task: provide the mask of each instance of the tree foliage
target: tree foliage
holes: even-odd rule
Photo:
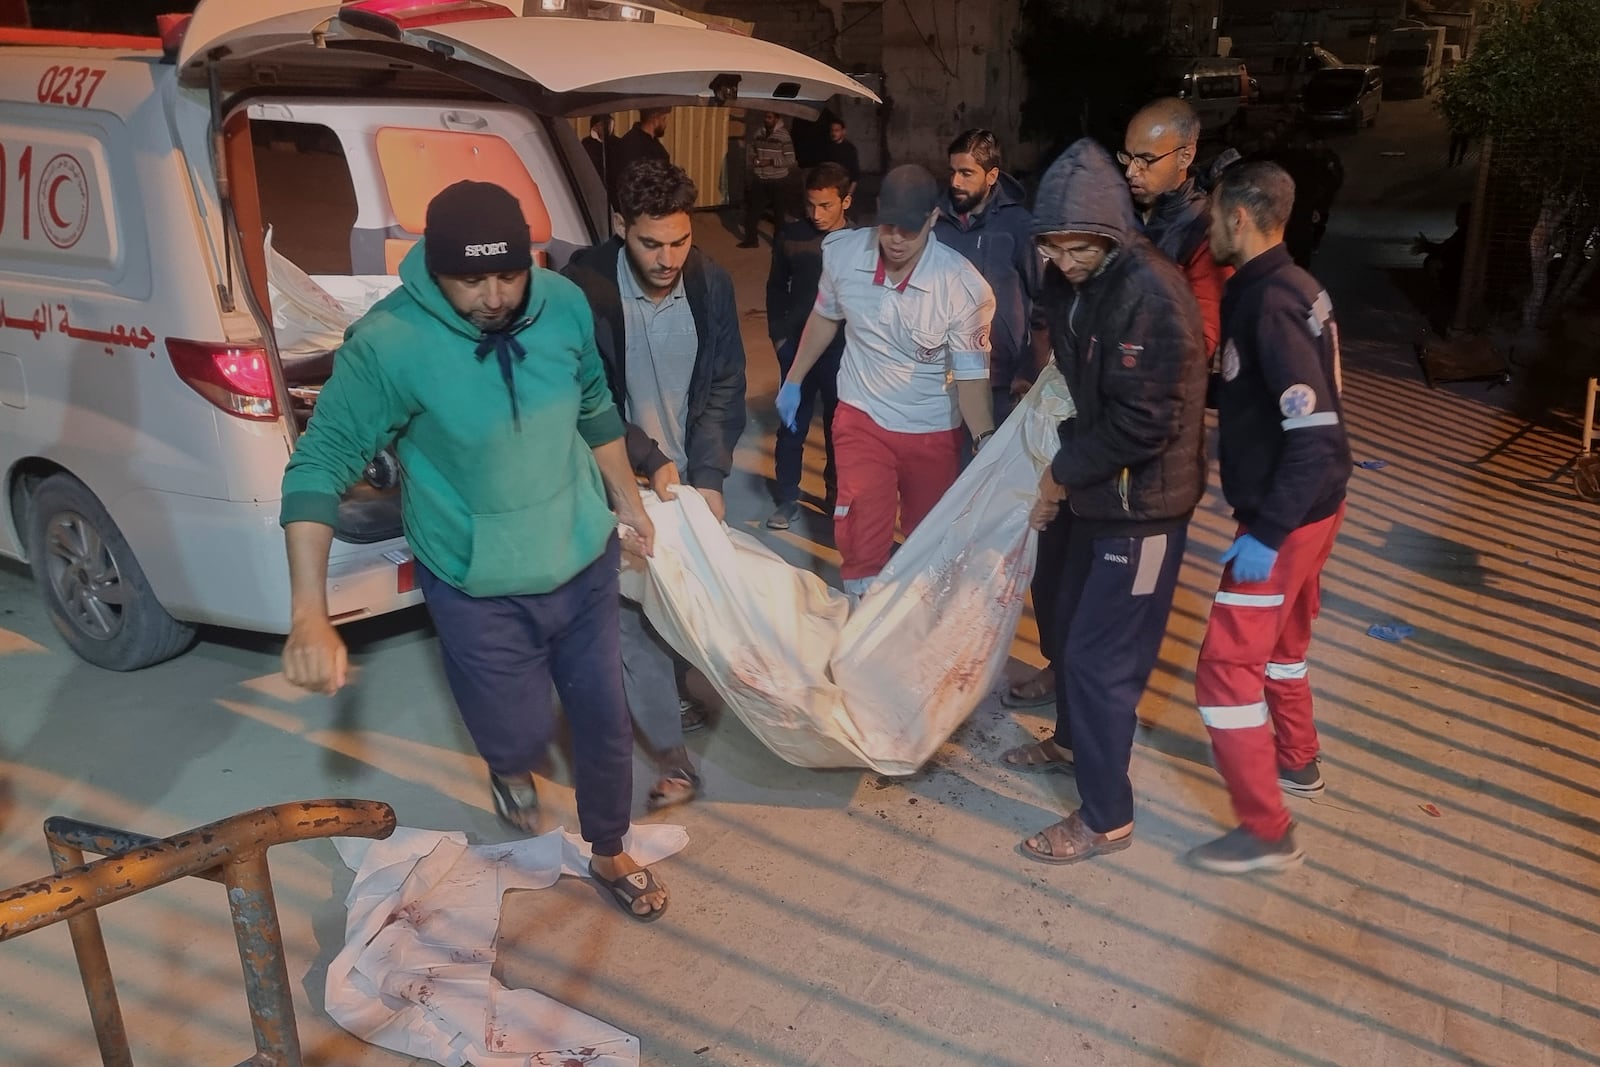
[[[1161,29],[1126,30],[1109,22],[1096,22],[1070,13],[1062,0],[1023,0],[1021,26],[1015,44],[1026,74],[1028,92],[1021,113],[1023,135],[1047,142],[1052,155],[1077,138],[1093,136],[1115,150],[1121,147],[1126,121],[1158,92],[1163,37]]]
[[[1551,309],[1575,295],[1595,267],[1587,251],[1600,227],[1600,127],[1592,113],[1600,97],[1600,0],[1491,0],[1485,26],[1472,54],[1445,77],[1441,106],[1452,128],[1476,138],[1493,138],[1496,175],[1503,175],[1537,206],[1538,215],[1528,239],[1533,279],[1523,318],[1532,327]],[[1564,263],[1550,290],[1549,265],[1559,255]]]

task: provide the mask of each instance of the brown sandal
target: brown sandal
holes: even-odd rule
[[[1126,849],[1132,842],[1132,831],[1122,837],[1114,839],[1091,830],[1082,820],[1080,812],[1074,811],[1071,815],[1021,842],[1019,846],[1025,855],[1042,862],[1054,864],[1070,864],[1091,858],[1097,855],[1113,853]]]
[[[1049,754],[1045,748],[1046,741],[1042,740],[1010,748],[1001,755],[1001,762],[1004,766],[1028,773],[1039,773],[1054,772],[1073,774],[1075,768],[1073,760],[1057,758]],[[1070,755],[1070,751],[1048,742],[1055,751]]]
[[[1005,707],[1022,709],[1046,706],[1054,703],[1056,698],[1055,675],[1052,668],[1047,667],[1042,669],[1033,676],[1007,688],[1001,692],[1000,703]]]

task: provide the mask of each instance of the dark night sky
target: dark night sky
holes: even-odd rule
[[[32,25],[41,28],[111,31],[144,34],[155,34],[155,17],[161,13],[193,11],[195,0],[28,0]]]

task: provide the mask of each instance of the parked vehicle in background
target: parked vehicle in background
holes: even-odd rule
[[[1232,45],[1230,57],[1243,61],[1250,77],[1257,83],[1262,101],[1281,101],[1290,99],[1299,92],[1312,74],[1321,69],[1342,65],[1342,60],[1316,42],[1240,42]]]
[[[1375,123],[1380,110],[1384,84],[1381,70],[1375,66],[1345,65],[1321,70],[1312,75],[1303,91],[1299,114],[1303,123],[1312,126],[1347,126],[1353,130]]]
[[[1393,98],[1416,98],[1426,96],[1437,87],[1444,68],[1446,31],[1445,27],[1432,26],[1428,27],[1400,27],[1387,31],[1380,39],[1378,64],[1381,68],[1386,96]]]
[[[361,0],[318,7],[307,0],[202,0],[189,22],[162,39],[0,28],[0,555],[28,562],[53,623],[82,659],[112,670],[135,670],[183,652],[200,623],[285,634],[290,626],[288,575],[279,516],[282,470],[315,410],[346,323],[399,283],[394,271],[421,235],[427,204],[440,189],[464,177],[497,182],[521,201],[540,264],[559,269],[570,252],[610,233],[604,191],[567,117],[662,103],[737,106],[810,115],[835,96],[876,100],[864,87],[813,58],[642,4],[584,0],[510,8],[471,0]],[[328,604],[336,624],[421,603],[399,509],[406,476],[379,441],[370,466],[342,503],[328,570]]]
[[[1179,57],[1166,60],[1162,65],[1161,92],[1188,101],[1199,116],[1203,135],[1217,134],[1231,127],[1245,126],[1248,108],[1252,98],[1251,81],[1244,63],[1236,58],[1220,57]]]

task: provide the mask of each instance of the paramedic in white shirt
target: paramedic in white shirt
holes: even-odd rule
[[[964,421],[976,449],[994,432],[988,375],[990,326],[996,304],[990,286],[962,255],[940,244],[930,233],[938,212],[940,189],[930,174],[917,165],[892,169],[881,185],[876,228],[835,232],[824,241],[822,274],[816,305],[807,321],[798,352],[777,396],[778,414],[785,425],[792,425],[803,379],[843,326],[845,341],[838,381],[839,404],[833,425],[839,488],[834,521],[844,589],[860,596],[886,564],[893,549],[897,513],[902,531],[908,536],[955,481],[961,467]]]

